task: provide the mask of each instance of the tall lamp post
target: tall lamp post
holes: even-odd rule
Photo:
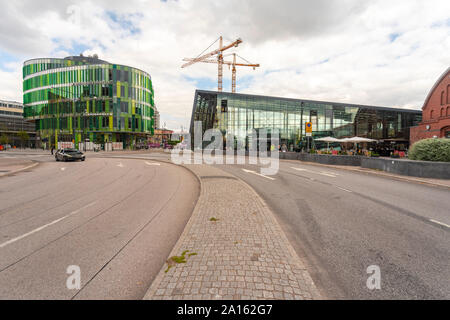
[[[76,136],[75,125],[76,105],[76,99],[75,90],[75,86],[76,85],[72,84],[72,90],[73,104],[72,109],[73,113],[72,118],[72,123],[73,139],[73,143],[75,149]]]
[[[300,121],[300,142],[302,146],[301,151],[303,150],[303,141],[302,143],[303,137],[303,114],[304,106],[304,102],[301,102],[301,106]]]

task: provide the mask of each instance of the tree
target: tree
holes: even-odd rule
[[[8,135],[7,135],[4,133],[2,133],[0,137],[0,145],[5,145],[9,143],[9,139]]]
[[[25,131],[20,131],[19,133],[18,131],[18,136],[21,141],[21,146],[23,149],[24,144],[26,144],[29,140],[29,134]]]
[[[99,134],[97,134],[94,140],[94,143],[97,144],[103,144],[104,142],[104,136]]]

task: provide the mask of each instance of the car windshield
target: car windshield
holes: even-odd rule
[[[74,153],[75,154],[80,153],[78,150],[74,149],[67,149],[63,151],[66,153]]]

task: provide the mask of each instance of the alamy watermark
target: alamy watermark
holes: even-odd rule
[[[78,266],[74,265],[70,265],[69,267],[68,265],[66,272],[69,276],[66,281],[66,285],[67,289],[72,290],[80,290],[81,288],[81,268]]]
[[[66,12],[68,16],[68,22],[74,25],[79,26],[81,25],[81,7],[77,5],[70,5],[69,7],[68,5]]]
[[[366,269],[367,274],[371,274],[367,280],[366,284],[368,289],[371,290],[381,290],[381,270],[379,266],[375,265],[371,265]]]
[[[236,136],[233,134],[223,134],[219,129],[212,129],[206,130],[203,134],[202,122],[195,122],[193,136],[190,134],[183,135],[184,141],[183,148],[176,148],[172,151],[171,158],[173,163],[189,165],[189,164],[228,165],[243,165],[248,164],[261,166],[260,173],[267,176],[276,175],[279,170],[279,150],[280,138],[278,129],[269,129],[252,130],[244,135]],[[171,140],[181,140],[180,135],[174,134]],[[194,145],[192,146],[192,140]]]

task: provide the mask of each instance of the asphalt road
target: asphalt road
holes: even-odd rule
[[[315,282],[325,297],[336,299],[450,299],[450,190],[344,170],[304,164],[297,161],[281,161],[279,174],[271,177],[260,176],[259,166],[243,165],[219,166],[245,181],[257,191],[272,209],[298,254],[304,259]],[[369,276],[367,268],[374,265],[381,268],[381,290],[369,290],[366,283]]]
[[[2,157],[31,159],[42,162],[38,167],[14,175],[0,178],[0,299],[142,299],[182,232],[191,214],[199,195],[199,183],[188,170],[169,164],[153,161],[127,159],[87,157],[86,162],[68,163],[55,162],[50,156],[29,154],[6,154]],[[68,277],[67,268],[72,265],[81,267],[81,290],[67,290],[66,283]]]

